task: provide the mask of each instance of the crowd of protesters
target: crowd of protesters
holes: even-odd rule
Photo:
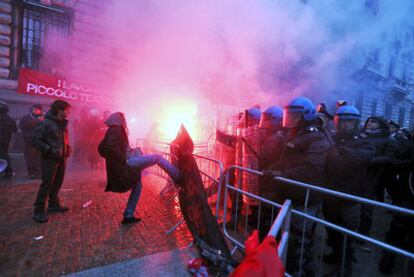
[[[147,167],[157,164],[169,174],[176,183],[181,177],[179,170],[159,155],[144,155],[140,149],[132,149],[129,144],[127,123],[123,113],[117,112],[112,114],[108,111],[104,111],[102,119],[97,109],[82,110],[73,122],[75,137],[75,148],[73,152],[69,144],[68,117],[71,107],[67,101],[57,100],[52,102],[48,111],[44,115],[42,105],[34,104],[29,109],[29,114],[23,116],[18,124],[23,133],[24,151],[29,179],[42,179],[34,204],[33,219],[41,224],[49,221],[46,212],[59,212],[63,213],[70,210],[60,202],[58,195],[64,179],[66,167],[66,159],[73,154],[75,163],[90,169],[96,169],[103,168],[103,161],[106,160],[107,186],[105,191],[120,192],[131,191],[121,224],[137,223],[142,219],[134,217],[134,213],[140,197],[142,184],[141,183],[140,172]],[[0,102],[0,137],[1,147],[0,158],[7,166],[3,171],[3,177],[8,178],[13,176],[12,162],[9,155],[9,148],[13,135],[17,130],[16,122],[7,114],[9,110],[7,103]]]
[[[104,135],[106,129],[105,120],[109,117],[110,113],[109,111],[104,111],[101,117],[100,113],[97,109],[82,109],[78,115],[74,120],[73,125],[75,135],[74,144],[74,160],[77,164],[94,169],[98,169],[103,168],[103,159],[100,158],[96,150],[97,146]]]

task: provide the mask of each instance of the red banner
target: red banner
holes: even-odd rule
[[[74,82],[68,81],[63,78],[43,73],[26,68],[20,69],[18,84],[18,88],[17,92],[21,94],[27,94],[37,96],[43,96],[62,99],[70,101],[76,101],[88,103],[98,103],[113,104],[114,102],[109,93],[103,90],[99,90],[91,87]]]

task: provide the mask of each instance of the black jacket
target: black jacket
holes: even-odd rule
[[[287,134],[284,141],[278,168],[279,168],[283,177],[303,182],[314,185],[323,185],[324,181],[325,163],[330,143],[325,134],[320,131],[317,126],[309,125],[295,134]],[[276,188],[280,191],[281,201],[288,198],[292,200],[296,204],[303,205],[305,199],[306,189],[287,184],[281,184]],[[311,192],[311,205],[320,201],[318,194]]]
[[[17,130],[16,122],[7,114],[3,113],[4,114],[0,114],[0,147],[2,148],[6,147],[7,149],[11,141],[13,133],[15,133]]]
[[[33,131],[32,136],[32,142],[33,146],[39,150],[42,154],[42,158],[47,159],[52,159],[63,160],[70,155],[71,150],[70,150],[68,133],[67,126],[68,120],[59,121],[51,112],[45,114],[45,119],[37,125]]]
[[[120,192],[126,192],[139,182],[141,175],[139,169],[126,166],[128,142],[128,138],[124,128],[117,126],[110,126],[106,132],[104,138],[100,143],[98,147],[99,153],[106,161],[107,185],[105,191]]]
[[[283,131],[279,130],[274,132],[267,132],[264,130],[260,129],[260,160],[259,158],[260,163],[259,165],[261,170],[265,169],[269,169],[271,165],[277,162],[280,156],[282,150],[283,142]]]
[[[328,154],[326,165],[326,173],[325,182],[328,188],[346,193],[357,195],[361,195],[362,194],[368,166],[371,159],[375,154],[375,147],[367,138],[361,137],[359,134],[345,138],[334,137],[335,144],[330,147]]]
[[[32,144],[32,135],[33,131],[35,128],[41,121],[40,119],[30,114],[26,114],[28,115],[23,116],[20,121],[19,124],[19,128],[22,130],[24,142],[26,144]]]

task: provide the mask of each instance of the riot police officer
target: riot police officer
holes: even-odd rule
[[[248,109],[241,113],[237,128],[237,133],[235,155],[235,164],[237,165],[255,169],[258,169],[258,163],[257,156],[255,162],[251,161],[247,161],[244,157],[248,151],[250,157],[257,155],[257,145],[251,141],[249,134],[257,131],[257,128],[260,121],[261,111],[257,107],[253,107]],[[232,203],[231,216],[232,220],[231,225],[236,224],[236,219],[240,218],[243,205],[252,206],[258,205],[257,203],[248,203],[250,199],[251,202],[253,200],[246,197],[244,198],[233,191],[229,192]],[[245,181],[251,181],[255,179],[250,175],[240,171],[235,171],[233,176],[230,177],[230,183],[234,183],[235,186],[244,190],[257,194],[257,181],[256,184],[256,188]],[[251,216],[249,220],[253,220]]]
[[[321,186],[324,182],[324,171],[327,152],[330,144],[327,138],[321,131],[318,126],[317,119],[317,114],[313,103],[307,97],[297,97],[290,101],[288,105],[284,108],[283,121],[283,126],[285,129],[284,139],[279,162],[273,166],[276,170],[264,173],[268,177],[273,174],[280,175],[287,178],[315,185]],[[308,275],[313,271],[312,258],[312,237],[314,226],[311,222],[306,222],[306,226],[304,240],[304,261],[303,268],[304,272],[298,272],[299,267],[301,243],[302,239],[304,222],[303,218],[293,215],[291,223],[291,238],[289,242],[288,254],[287,271]],[[278,182],[275,186],[278,193],[277,197],[280,204],[286,199],[291,199],[295,209],[305,211],[309,214],[315,216],[320,208],[321,200],[317,195],[311,193],[307,207],[305,209],[305,200],[306,190],[298,187]]]
[[[394,205],[400,206],[410,209],[414,209],[413,167],[414,155],[414,141],[407,136],[405,134],[402,130],[395,128],[394,133],[390,123],[391,134],[399,143],[399,152],[398,159],[393,159],[391,169],[393,169],[396,177],[392,183],[386,185],[386,189]],[[385,237],[386,242],[394,246],[401,248],[410,252],[414,252],[414,217],[396,213],[393,214],[391,223]],[[396,254],[385,250],[384,249],[382,258],[379,264],[380,271],[385,274],[391,274],[393,273]]]
[[[283,117],[283,111],[281,107],[275,106],[271,106],[262,113],[259,125],[260,135],[260,169],[265,169],[269,167],[274,161],[275,163],[275,158],[279,157],[281,150],[282,127]]]
[[[367,172],[367,176],[362,196],[372,199],[376,199],[380,201],[384,201],[384,189],[387,182],[391,182],[393,174],[390,166],[393,160],[399,156],[399,149],[398,144],[395,138],[390,137],[389,128],[387,123],[384,118],[378,116],[374,116],[367,119],[365,123],[363,133],[362,131],[361,136],[366,137],[375,147],[376,151],[370,162]],[[360,222],[358,232],[369,236],[373,220],[373,206],[367,205],[361,205],[361,209]]]
[[[259,125],[260,152],[259,155],[259,170],[270,170],[272,164],[278,161],[282,149],[283,141],[283,133],[282,129],[283,115],[283,109],[278,106],[271,106],[262,113]],[[272,214],[272,208],[266,205],[262,205],[261,210],[259,236],[260,240],[263,240],[267,234],[272,224],[272,220],[276,213],[274,210]],[[271,180],[267,180],[264,178],[260,178],[258,191],[260,196],[272,201],[275,201],[276,190],[272,184]]]
[[[363,184],[369,162],[375,151],[374,147],[367,138],[359,136],[360,112],[353,106],[345,105],[339,107],[335,114],[334,119],[335,134],[333,137],[335,144],[331,145],[329,149],[326,166],[326,173],[325,182],[328,188],[350,194],[361,195],[363,190]],[[356,202],[343,199],[331,196],[324,197],[323,214],[328,221],[346,228],[353,231],[357,230],[360,210],[360,204]],[[328,237],[328,244],[332,246],[332,253],[324,257],[324,261],[329,263],[340,264],[342,257],[343,235],[331,229],[327,229]],[[348,236],[346,245],[345,264],[346,276],[350,275],[352,271],[352,238]]]

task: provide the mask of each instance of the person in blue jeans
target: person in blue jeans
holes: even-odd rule
[[[134,216],[134,213],[140,197],[142,189],[141,175],[141,171],[146,168],[156,164],[160,166],[163,170],[167,172],[174,182],[179,182],[181,177],[180,171],[160,155],[156,154],[143,155],[139,149],[131,149],[129,145],[128,136],[128,130],[124,114],[117,112],[110,115],[105,122],[108,128],[103,139],[99,145],[98,150],[101,156],[105,158],[106,163],[107,181],[107,185],[105,191],[120,192],[126,192],[131,190],[125,210],[123,219],[121,223],[124,224],[134,223],[142,220]]]

